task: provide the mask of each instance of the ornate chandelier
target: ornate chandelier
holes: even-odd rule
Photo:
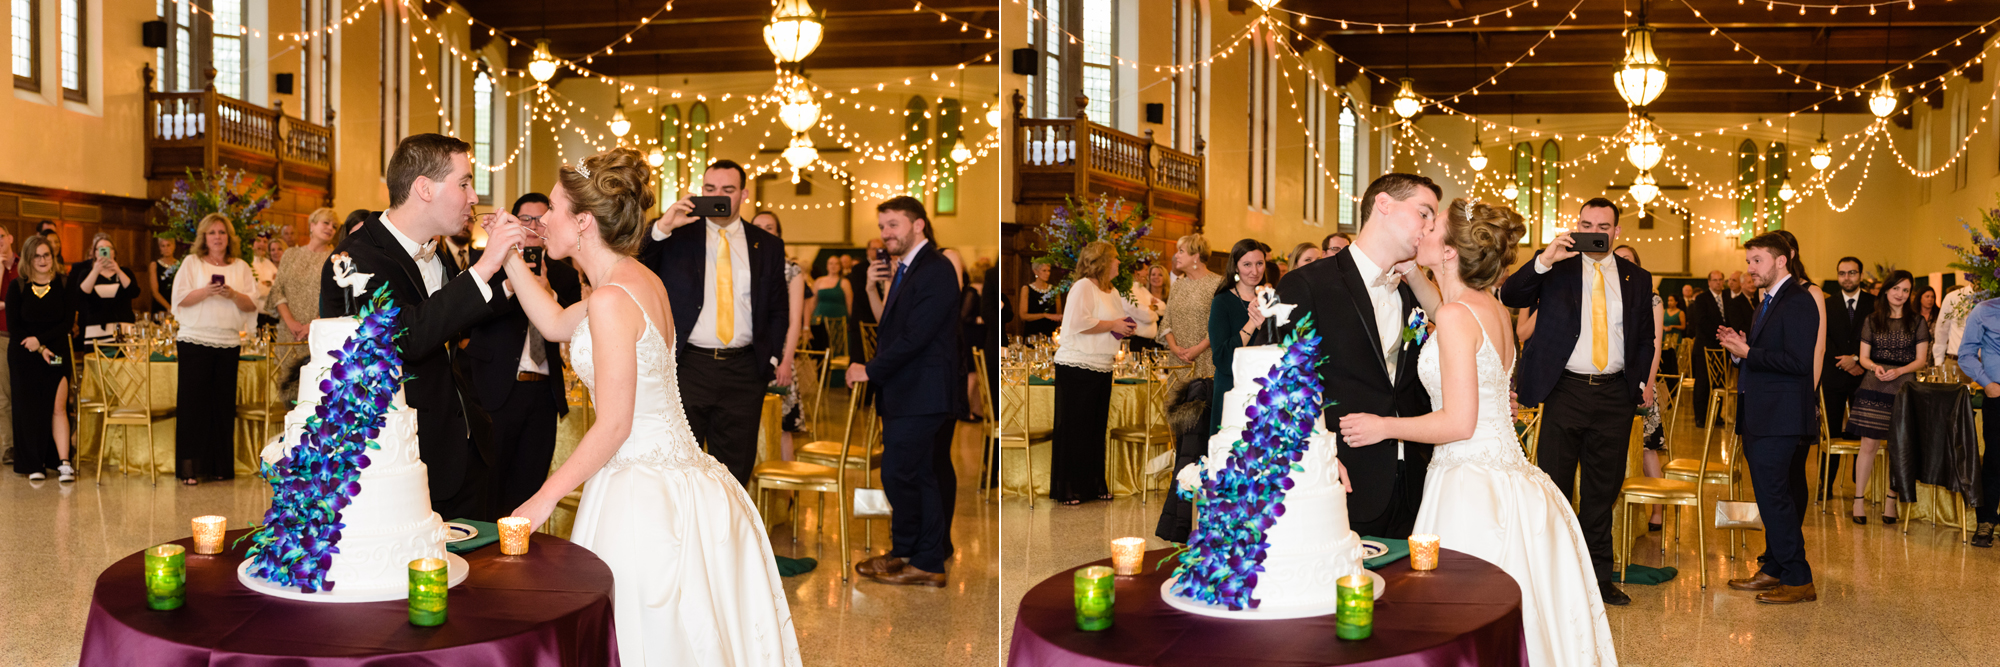
[[[783,124],[795,133],[805,132],[814,127],[820,118],[822,109],[819,103],[813,96],[809,85],[802,79],[793,79],[781,94],[780,119]]]
[[[1777,193],[1778,198],[1783,202],[1788,202],[1792,200],[1795,195],[1795,193],[1789,181],[1789,177],[1785,176]]]
[[[1632,106],[1641,107],[1647,106],[1663,92],[1667,82],[1666,63],[1658,58],[1652,47],[1653,29],[1643,23],[1643,9],[1641,23],[1630,30],[1625,58],[1620,68],[1613,76],[1619,94]]]
[[[796,63],[811,54],[821,42],[824,27],[805,0],[780,0],[770,22],[763,30],[767,46],[779,61],[785,63]]]
[[[1656,166],[1663,157],[1663,147],[1659,142],[1651,123],[1641,118],[1636,120],[1630,134],[1630,138],[1626,152],[1627,159],[1634,167],[1642,171],[1648,171]]]
[[[1897,105],[1897,95],[1891,84],[1889,76],[1885,75],[1882,79],[1881,84],[1869,99],[1868,106],[1871,112],[1878,118],[1886,118],[1895,112]]]
[[[1831,161],[1830,150],[1830,146],[1822,134],[1818,139],[1811,151],[1810,162],[1813,167],[1817,170],[1823,170],[1829,166]]]
[[[621,140],[631,130],[631,124],[625,113],[621,102],[614,107],[612,118],[609,124],[612,134]]]
[[[818,155],[816,148],[805,132],[799,132],[794,135],[788,146],[782,153],[782,157],[795,172],[805,168],[817,161]]]
[[[547,83],[556,73],[560,64],[552,55],[549,49],[550,40],[545,39],[539,39],[528,67],[529,73],[539,83]]]
[[[1510,201],[1515,201],[1519,193],[1519,189],[1516,178],[1510,175],[1502,189],[1501,193],[1504,199]]]
[[[1630,187],[1629,191],[1634,200],[1642,207],[1647,205],[1657,197],[1660,191],[1649,171],[1642,171]]]
[[[647,156],[647,161],[650,166],[657,168],[664,164],[665,158],[664,152],[659,147],[654,147]]]
[[[965,144],[961,137],[956,142],[949,154],[952,160],[956,164],[963,164],[972,156],[972,152]]]
[[[1409,119],[1421,112],[1424,106],[1423,102],[1413,92],[1413,78],[1405,77],[1400,80],[1400,88],[1392,102],[1392,108],[1397,115],[1405,119]]]
[[[1476,137],[1472,148],[1472,152],[1468,160],[1469,165],[1473,171],[1477,172],[1482,171],[1488,162],[1488,158],[1484,155],[1480,139]]]

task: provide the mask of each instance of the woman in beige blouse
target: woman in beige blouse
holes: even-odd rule
[[[1159,338],[1180,360],[1194,363],[1194,377],[1212,377],[1214,373],[1207,335],[1207,326],[1211,302],[1221,277],[1208,269],[1204,261],[1210,250],[1206,239],[1201,234],[1191,234],[1178,239],[1172,261],[1173,270],[1181,276],[1174,284],[1167,301],[1165,318],[1161,324]]]
[[[275,313],[280,320],[277,336],[280,342],[299,342],[307,340],[310,322],[317,318],[322,267],[331,253],[334,235],[340,225],[332,208],[320,208],[310,214],[307,221],[308,241],[305,246],[289,250],[282,255],[272,289],[267,298],[266,310]],[[307,361],[307,355],[300,354],[289,360],[290,367],[286,372],[280,395],[291,396],[295,393],[297,369]]]

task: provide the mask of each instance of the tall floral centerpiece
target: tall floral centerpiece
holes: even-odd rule
[[[1968,283],[1972,293],[1958,302],[1959,308],[1968,312],[1976,304],[2000,296],[2000,206],[1980,211],[1982,221],[1977,229],[1968,222],[1963,225],[1971,236],[1971,243],[1964,246],[1949,244],[1944,246],[1957,255],[1958,261],[1948,264],[1949,268],[1962,271],[1961,277]],[[1941,317],[1963,318],[1967,313],[1940,313]],[[2000,203],[2000,195],[1996,195],[1996,203]]]
[[[1048,300],[1068,291],[1078,277],[1073,273],[1078,256],[1085,246],[1095,241],[1107,241],[1116,249],[1120,267],[1111,285],[1121,296],[1130,297],[1134,274],[1139,266],[1157,260],[1158,252],[1140,247],[1140,240],[1149,234],[1154,222],[1141,205],[1098,195],[1093,195],[1080,205],[1073,199],[1067,199],[1064,206],[1057,208],[1042,232],[1046,253],[1034,261],[1065,270],[1066,275],[1042,297]]]
[[[260,215],[271,206],[275,198],[275,191],[262,177],[254,177],[241,170],[225,167],[212,171],[187,171],[185,178],[176,180],[172,192],[155,204],[160,214],[153,218],[154,237],[173,239],[192,246],[197,240],[195,225],[210,213],[220,213],[232,222],[240,246],[238,255],[247,259],[250,255],[250,244],[259,232],[280,233],[282,226],[259,221]]]

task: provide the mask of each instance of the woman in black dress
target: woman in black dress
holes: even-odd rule
[[[1932,332],[1921,319],[1912,300],[1913,276],[1907,271],[1898,270],[1882,283],[1881,298],[1872,313],[1864,320],[1857,359],[1864,370],[1862,383],[1853,396],[1847,424],[1860,440],[1860,452],[1855,461],[1855,493],[1852,521],[1866,525],[1865,494],[1878,451],[1889,436],[1890,418],[1896,395],[1908,378],[1927,365]],[[1897,521],[1897,497],[1892,489],[1886,497],[1882,511],[1882,523],[1893,524]]]
[[[97,233],[92,241],[90,258],[72,268],[68,283],[75,293],[80,338],[75,350],[79,356],[92,350],[86,344],[111,339],[120,323],[131,323],[136,320],[131,304],[142,292],[141,284],[118,263],[112,242],[107,234]]]
[[[171,311],[170,297],[175,273],[185,256],[179,252],[177,241],[171,238],[156,238],[158,258],[150,264],[152,277],[152,297],[148,313],[167,313]]]
[[[1047,295],[1053,286],[1049,279],[1052,273],[1052,266],[1038,262],[1031,265],[1031,271],[1034,279],[1029,285],[1023,286],[1019,303],[1022,312],[1018,313],[1022,322],[1022,335],[1027,337],[1052,335],[1060,330],[1063,316],[1063,304],[1060,298]]]
[[[14,470],[34,481],[46,479],[46,469],[56,468],[61,482],[74,482],[74,469],[70,463],[70,429],[66,409],[70,363],[48,343],[62,344],[74,320],[73,296],[63,287],[53,249],[43,235],[28,236],[23,245],[18,278],[9,284],[7,292],[8,315],[7,322],[12,344],[8,346],[8,361],[11,369],[10,386],[14,403],[14,439],[17,447]]]
[[[1239,241],[1232,247],[1230,262],[1213,298],[1208,323],[1208,338],[1211,342],[1215,372],[1210,410],[1210,435],[1219,429],[1224,395],[1233,388],[1233,354],[1239,347],[1267,343],[1258,335],[1265,318],[1253,308],[1256,286],[1274,284],[1266,263],[1270,248],[1258,240],[1245,238]]]

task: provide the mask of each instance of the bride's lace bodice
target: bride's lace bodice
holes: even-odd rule
[[[652,464],[664,466],[719,465],[713,458],[702,452],[692,436],[683,408],[678,388],[676,362],[668,342],[643,310],[639,309],[647,327],[636,344],[636,389],[634,397],[633,428],[627,440],[605,467],[616,468],[639,464]],[[596,391],[593,350],[588,313],[571,336],[570,361],[578,377],[592,392]]]
[[[1478,462],[1492,465],[1533,467],[1525,458],[1514,428],[1510,396],[1510,374],[1481,324],[1481,344],[1475,356],[1478,379],[1478,405],[1475,433],[1467,440],[1441,445],[1434,449],[1432,468],[1468,462]],[[1429,394],[1433,411],[1442,410],[1444,402],[1438,336],[1433,336],[1420,352],[1417,369],[1419,377]]]

